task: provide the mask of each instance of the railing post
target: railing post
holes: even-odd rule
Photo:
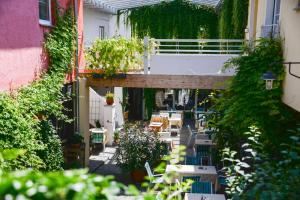
[[[144,37],[144,74],[148,74],[149,70],[150,70],[149,61],[149,37],[145,36],[147,37]]]

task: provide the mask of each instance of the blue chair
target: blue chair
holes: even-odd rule
[[[197,157],[198,156],[210,156],[211,152],[210,146],[208,145],[197,145],[196,150]]]
[[[198,193],[211,194],[213,193],[212,188],[212,183],[210,182],[199,182],[201,181],[192,183],[191,192],[192,193]]]
[[[200,165],[201,161],[200,163],[200,158],[199,157],[191,156],[186,156],[185,160],[185,164],[188,165]]]
[[[188,180],[191,180],[195,182],[200,182],[200,176],[183,176],[182,181],[184,182]]]

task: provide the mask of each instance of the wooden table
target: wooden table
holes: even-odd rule
[[[221,194],[204,194],[190,193],[186,193],[184,199],[185,200],[226,200],[225,195]]]
[[[171,129],[171,125],[176,125],[180,127],[181,129],[182,125],[182,119],[180,118],[171,118],[167,119],[169,120],[169,125]]]
[[[195,145],[208,145],[213,146],[217,144],[215,143],[211,140],[200,139],[196,139],[195,141]]]
[[[217,191],[218,187],[218,177],[217,172],[215,166],[209,166],[189,165],[167,165],[166,169],[166,173],[176,172],[178,175],[177,179],[182,180],[183,175],[184,176],[199,176],[201,177],[201,181],[208,181],[213,183],[215,188],[215,191]]]
[[[161,122],[151,122],[149,125],[149,127],[153,128],[155,132],[162,132],[162,127],[163,123]]]

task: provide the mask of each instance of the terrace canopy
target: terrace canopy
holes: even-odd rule
[[[85,0],[84,2],[85,6],[99,9],[100,10],[111,13],[117,13],[118,10],[121,10],[133,8],[144,6],[157,4],[163,1],[163,0]],[[190,0],[190,2],[197,4],[207,5],[215,7],[219,4],[220,0]],[[172,1],[170,0],[164,0],[166,1]]]

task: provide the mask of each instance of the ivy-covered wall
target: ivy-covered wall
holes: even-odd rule
[[[243,39],[245,31],[244,31],[247,25],[248,13],[248,8],[249,0],[222,0],[221,4],[221,8],[219,16],[219,37],[225,39]]]
[[[25,153],[17,158],[6,163],[5,168],[10,169],[19,169],[28,168],[48,170],[56,170],[61,169],[63,160],[61,142],[52,124],[50,119],[54,118],[62,120],[67,120],[63,113],[64,108],[62,104],[66,97],[62,95],[61,91],[65,80],[65,76],[70,70],[74,56],[76,30],[74,24],[72,9],[69,9],[63,17],[57,15],[56,25],[46,37],[45,48],[49,57],[49,67],[48,71],[44,73],[41,79],[35,81],[30,85],[19,89],[11,94],[5,93],[0,93],[0,147],[3,149],[10,149],[15,148],[25,150]]]
[[[162,3],[154,5],[135,8],[133,9],[122,11],[118,14],[125,13],[127,20],[131,25],[132,35],[142,38],[147,35],[153,38],[182,38],[186,39],[207,38],[217,38],[218,34],[218,18],[215,9],[212,7],[194,4],[185,0],[176,0],[168,2],[163,1]]]
[[[236,67],[237,74],[233,78],[228,89],[223,92],[221,98],[217,98],[215,105],[215,109],[218,113],[215,117],[215,123],[219,131],[218,136],[218,142],[220,147],[230,147],[238,151],[241,145],[245,140],[245,136],[243,133],[248,131],[250,126],[255,125],[262,133],[261,137],[265,150],[275,157],[279,144],[289,139],[287,135],[281,133],[286,133],[288,129],[293,129],[296,125],[300,118],[300,114],[288,107],[282,101],[283,89],[282,87],[285,73],[284,68],[281,63],[283,60],[281,40],[265,39],[260,39],[258,45],[253,49],[248,49],[245,55],[233,59],[229,62]],[[277,77],[272,90],[265,90],[265,82],[261,77],[267,70],[271,70]],[[269,65],[275,62],[279,62],[279,64]]]

